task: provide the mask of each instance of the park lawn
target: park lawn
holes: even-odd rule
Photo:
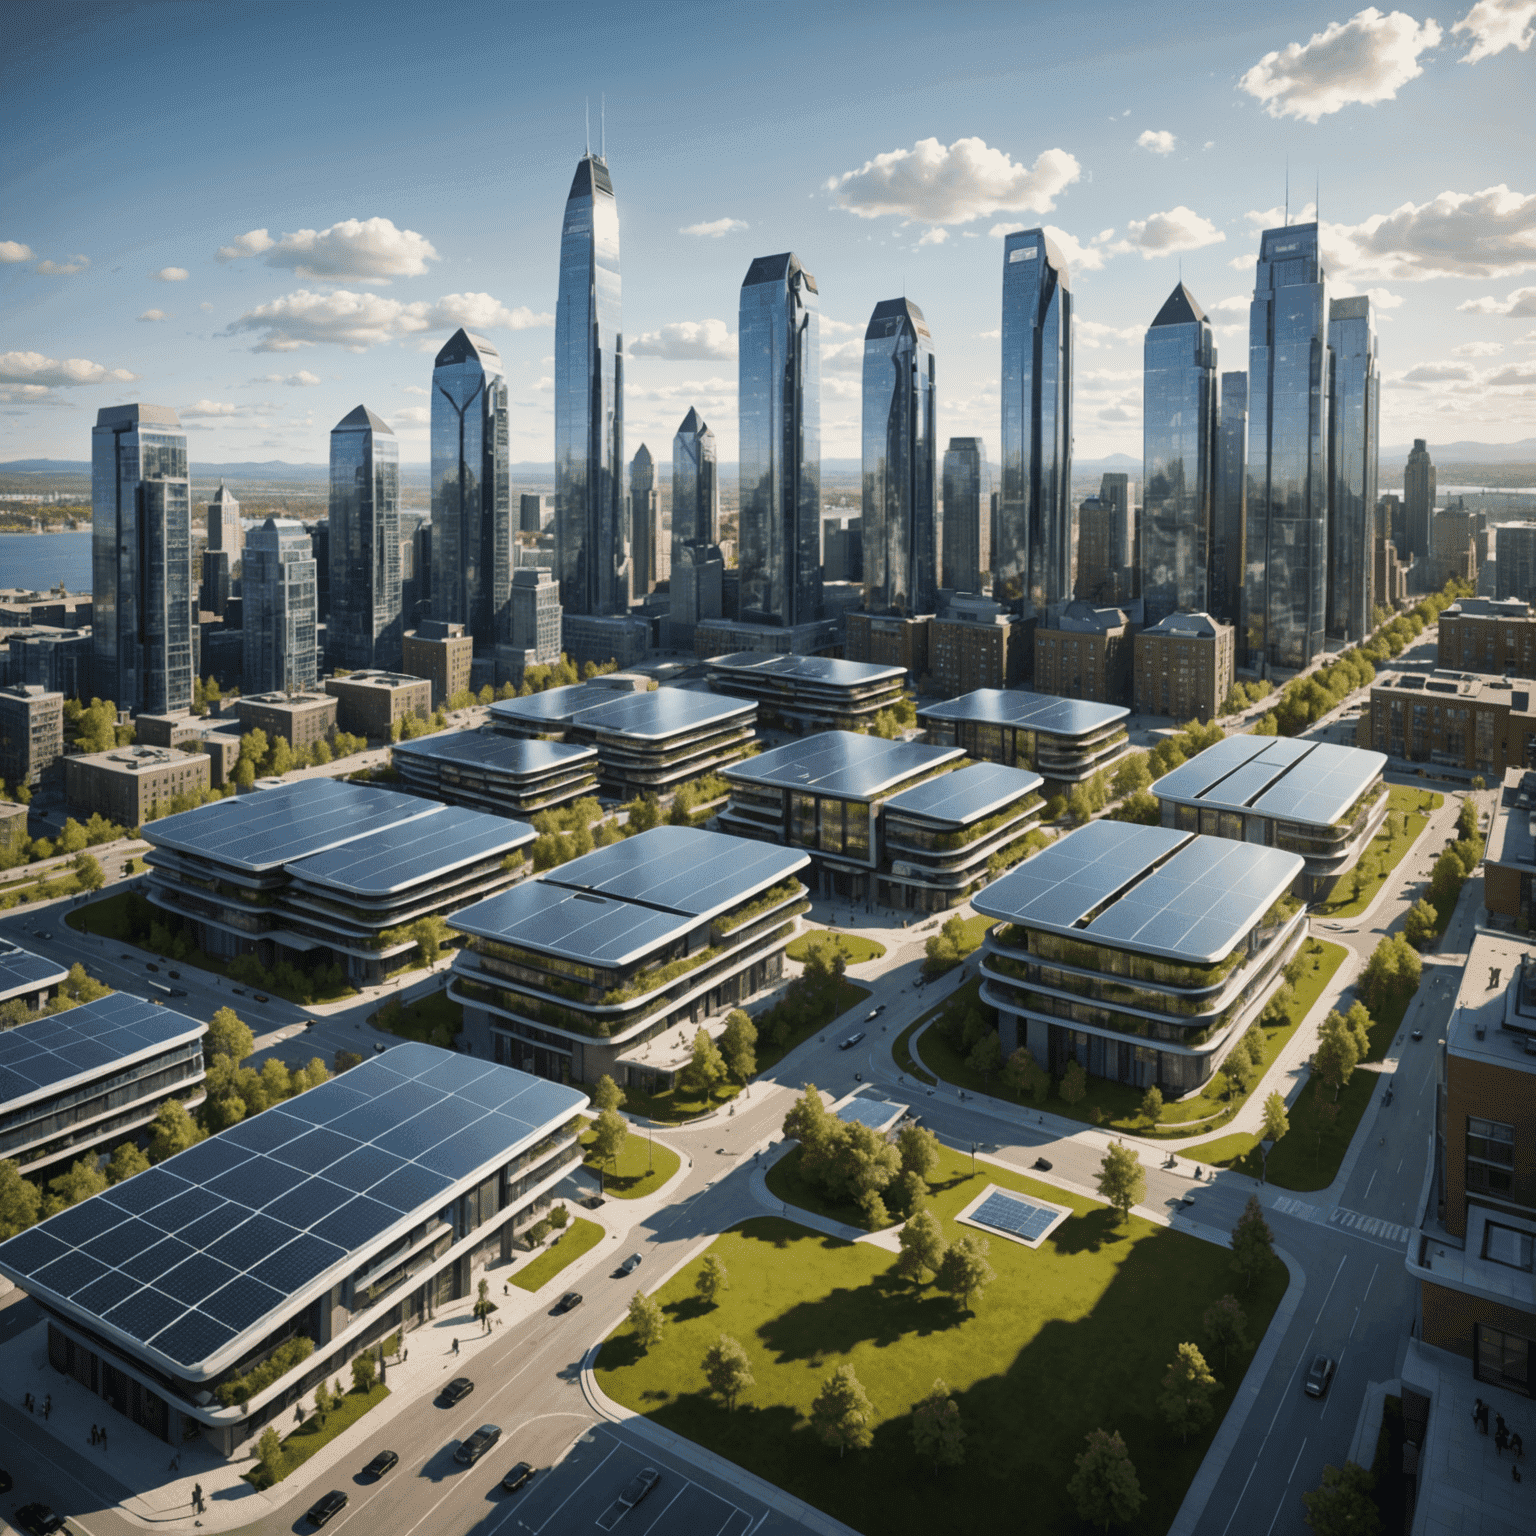
[[[535,1292],[560,1272],[599,1244],[604,1236],[603,1227],[582,1218],[574,1218],[557,1239],[530,1263],[512,1274],[511,1283],[528,1292]]]
[[[365,1414],[389,1396],[390,1388],[376,1381],[366,1395],[354,1387],[346,1391],[339,1406],[326,1416],[323,1425],[313,1413],[297,1428],[283,1439],[283,1463],[277,1481],[284,1479],[322,1448],[348,1429]],[[259,1466],[242,1476],[258,1490],[271,1486]]]
[[[375,1027],[400,1037],[451,1049],[453,1041],[462,1030],[463,1012],[462,1005],[449,997],[445,988],[401,1006],[391,1002],[375,1011],[371,1020]]]
[[[892,1056],[900,1069],[925,1084],[932,1085],[938,1081],[934,1075],[919,1064],[912,1055],[911,1038],[917,1029],[939,1010],[934,1009],[903,1029],[892,1044]]]
[[[594,1174],[601,1172],[604,1192],[616,1198],[633,1199],[650,1194],[669,1181],[681,1166],[679,1154],[664,1144],[652,1144],[645,1135],[632,1130],[614,1163],[601,1165],[595,1157],[588,1155],[584,1165]],[[596,1132],[587,1129],[581,1137],[582,1146],[591,1146]]]
[[[1317,910],[1320,915],[1336,918],[1356,916],[1366,909],[1388,877],[1412,847],[1428,823],[1430,813],[1444,805],[1444,794],[1402,785],[1390,786],[1388,798],[1388,820],[1398,813],[1407,813],[1405,836],[1393,839],[1385,826],[1360,855],[1354,867],[1341,875]],[[1359,897],[1353,895],[1353,869],[1361,870],[1363,877]]]
[[[968,1531],[1013,1530],[1024,1515],[1031,1530],[1072,1531],[1080,1526],[1065,1485],[1087,1434],[1100,1426],[1123,1434],[1147,1501],[1133,1525],[1137,1531],[1166,1531],[1250,1360],[1252,1351],[1210,1363],[1222,1387],[1210,1425],[1185,1443],[1163,1425],[1155,1406],[1162,1378],[1180,1342],[1206,1343],[1202,1316],[1214,1300],[1242,1289],[1226,1250],[1133,1216],[1123,1227],[1098,1203],[998,1167],[946,1154],[931,1203],[951,1241],[959,1232],[952,1215],[989,1182],[1035,1194],[1075,1211],[1037,1251],[992,1236],[988,1259],[998,1276],[968,1316],[950,1296],[891,1277],[892,1254],[868,1243],[849,1244],[776,1217],[754,1218],[718,1237],[708,1250],[724,1263],[731,1287],[711,1306],[696,1296],[697,1258],[655,1292],[671,1324],[661,1342],[642,1355],[626,1322],[603,1345],[595,1367],[600,1386],[614,1400],[736,1462],[859,1530],[886,1536],[920,1536],[955,1529],[958,1508]],[[874,1445],[841,1458],[816,1439],[808,1423],[812,1403],[827,1376],[851,1363],[875,1409]],[[939,1377],[953,1392],[966,1434],[964,1465],[939,1475],[914,1460],[908,1414]],[[742,1343],[756,1381],[730,1413],[707,1393],[699,1361],[721,1331]],[[1288,1283],[1278,1260],[1242,1299],[1255,1346]]]
[[[882,943],[858,934],[828,929],[809,929],[792,940],[785,949],[788,959],[803,963],[807,958],[811,939],[826,933],[835,939],[847,958],[847,965],[857,965],[883,957],[888,952]]]
[[[980,915],[960,920],[961,938],[956,959],[947,962],[929,958],[924,961],[923,974],[928,979],[935,979],[949,972],[980,947],[991,927],[995,926],[997,920]],[[941,931],[944,924],[940,924]]]
[[[821,1191],[806,1181],[799,1173],[804,1149],[796,1144],[767,1170],[765,1181],[770,1193],[783,1202],[856,1228],[866,1228],[866,1223],[856,1205],[834,1203],[823,1196]]]

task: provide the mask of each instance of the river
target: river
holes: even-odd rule
[[[56,587],[61,580],[72,593],[90,593],[92,589],[91,536],[89,530],[58,533],[0,535],[0,587],[46,590]]]

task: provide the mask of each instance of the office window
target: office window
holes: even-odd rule
[[[1507,1193],[1511,1188],[1515,1133],[1513,1125],[1468,1116],[1467,1122],[1466,1149],[1466,1185],[1468,1190],[1491,1193]]]
[[[1485,1230],[1483,1257],[1497,1263],[1528,1272],[1533,1270],[1533,1239],[1532,1233],[1489,1221]]]
[[[1533,1342],[1521,1336],[1492,1328],[1484,1324],[1476,1324],[1475,1375],[1478,1380],[1529,1393],[1531,1384],[1531,1359],[1533,1352]]]

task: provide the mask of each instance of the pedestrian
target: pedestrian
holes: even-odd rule
[[[459,1342],[456,1336],[452,1339],[452,1352],[456,1357],[459,1353]]]
[[[1500,1417],[1494,1436],[1494,1442],[1497,1454],[1501,1455],[1508,1445],[1509,1438],[1501,1417]]]
[[[1496,1434],[1504,1437],[1507,1443],[1508,1433],[1507,1427],[1503,1419],[1502,1414],[1496,1414]],[[1487,1410],[1485,1407],[1485,1423],[1486,1419]]]
[[[1486,1436],[1489,1431],[1489,1409],[1488,1405],[1479,1401],[1478,1414],[1478,1420],[1481,1433]]]
[[[24,1396],[24,1405],[27,1409],[29,1413],[33,1412],[34,1408],[33,1394],[27,1393]]]
[[[203,1500],[203,1492],[200,1483],[195,1483],[192,1494],[192,1498],[195,1509],[200,1513],[202,1512]]]
[[[1472,1417],[1474,1425],[1485,1432],[1484,1418],[1485,1406],[1480,1396],[1475,1401]]]
[[[1521,1483],[1523,1479],[1517,1464],[1512,1463],[1511,1469],[1512,1477],[1512,1481],[1517,1484]]]
[[[107,1429],[104,1424],[99,1431],[99,1438],[101,1446],[105,1449],[107,1445]]]
[[[1523,1443],[1522,1438],[1518,1432],[1511,1434],[1510,1441],[1510,1447],[1516,1457],[1523,1460]]]
[[[94,1447],[97,1443],[97,1437],[98,1431],[97,1426],[93,1423],[90,1429],[89,1443]]]
[[[44,1416],[46,1422],[51,1415],[51,1394],[46,1396],[44,1406]]]

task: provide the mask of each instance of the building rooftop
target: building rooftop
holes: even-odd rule
[[[1536,948],[1527,938],[1479,930],[1472,941],[1449,1022],[1445,1025],[1447,1054],[1536,1075]]]
[[[1485,853],[1488,864],[1521,864],[1536,867],[1536,771],[1518,767],[1506,770],[1490,828]]]
[[[1162,800],[1234,811],[1248,811],[1286,821],[1326,827],[1336,823],[1383,773],[1388,761],[1384,754],[1364,749],[1279,737],[1229,735],[1155,782],[1152,792]]]
[[[722,771],[728,780],[763,784],[778,788],[868,800],[912,777],[964,757],[960,748],[934,746],[843,731],[826,731],[800,739],[730,766]]]
[[[0,938],[0,1000],[26,990],[61,982],[67,977],[68,968],[17,946]]]
[[[1440,620],[1458,616],[1523,620],[1530,618],[1530,607],[1528,603],[1514,597],[1503,599],[1484,597],[1463,597],[1449,605],[1441,611]],[[1509,525],[1499,524],[1496,529],[1514,526],[1523,528],[1533,526],[1528,524]]]
[[[1126,707],[1033,693],[1025,690],[983,688],[942,703],[919,707],[919,717],[960,722],[996,723],[1058,736],[1084,736],[1127,719],[1130,712]]]
[[[718,722],[752,718],[756,703],[698,690],[664,687],[642,692],[626,692],[591,681],[524,697],[499,701],[490,706],[491,718],[531,725],[572,725],[645,739],[659,739]]]
[[[851,687],[904,679],[908,673],[905,668],[816,656],[789,654],[785,655],[746,651],[732,653],[712,658],[705,663],[708,668],[727,673],[742,674],[836,687]]]
[[[1039,625],[1040,630],[1053,630],[1057,632],[1106,634],[1124,627],[1130,621],[1126,611],[1117,607],[1100,607],[1083,600],[1074,600],[1062,604],[1046,623]]]
[[[511,1068],[408,1041],[98,1194],[0,1245],[0,1271],[37,1297],[178,1376],[207,1380],[236,1362],[277,1325],[353,1272],[368,1254],[448,1204],[587,1103],[584,1094]]]
[[[1040,775],[1027,770],[990,762],[980,762],[944,774],[891,797],[886,803],[886,810],[922,819],[963,826],[995,813],[1011,802],[1039,789],[1044,782]]]
[[[396,744],[392,750],[395,755],[485,767],[516,776],[537,774],[596,760],[596,749],[588,745],[514,737],[486,728],[437,733]]]
[[[1157,623],[1146,627],[1141,633],[1145,635],[1180,635],[1213,639],[1219,631],[1230,627],[1221,624],[1210,615],[1202,612],[1189,613],[1176,612],[1167,615]]]
[[[1101,820],[1080,827],[994,882],[972,900],[975,910],[986,916],[1088,942],[1100,942],[1194,965],[1222,960],[1302,872],[1305,863],[1299,854],[1165,828]]]
[[[1524,712],[1530,709],[1530,686],[1515,688],[1509,679],[1481,674],[1436,670],[1430,673],[1398,673],[1384,680],[1379,679],[1374,686],[1384,689],[1426,693],[1463,699],[1483,699],[1492,704],[1504,703],[1516,711]]]
[[[67,762],[100,766],[121,772],[139,773],[194,761],[205,754],[189,753],[176,749],[142,745],[130,745],[96,753],[70,757]]]
[[[427,680],[408,674],[378,669],[353,671],[345,676],[329,676],[324,680],[327,685],[332,683],[349,686],[364,685],[385,688],[393,688],[419,684]]]

